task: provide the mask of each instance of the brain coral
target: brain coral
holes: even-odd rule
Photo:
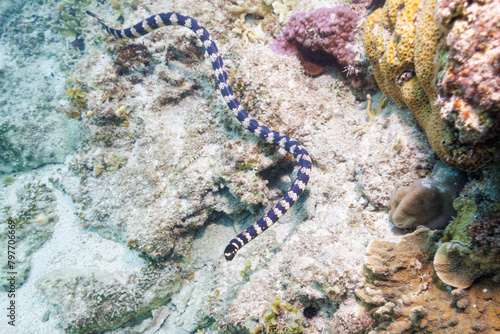
[[[500,138],[500,92],[499,29],[495,22],[500,14],[498,5],[500,0],[484,1],[466,1],[432,0],[387,0],[383,8],[376,9],[367,19],[363,34],[365,48],[378,84],[383,93],[400,105],[405,105],[411,110],[426,133],[431,147],[445,163],[453,167],[468,170],[474,170],[499,157],[500,147],[496,143]]]
[[[432,229],[444,229],[456,214],[453,204],[454,199],[457,198],[467,181],[465,172],[448,167],[441,162],[438,162],[430,176],[426,178],[417,180],[409,186],[397,189],[392,196],[390,203],[391,210],[389,214],[390,220],[399,228],[405,229],[414,228],[421,226],[426,226]]]

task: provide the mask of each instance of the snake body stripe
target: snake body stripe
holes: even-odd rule
[[[124,29],[114,29],[107,26],[104,21],[91,12],[86,12],[91,16],[95,17],[109,34],[119,38],[137,38],[145,35],[154,30],[164,26],[177,25],[189,28],[196,34],[203,44],[210,58],[218,83],[220,91],[229,109],[233,112],[240,123],[249,131],[264,140],[283,148],[292,154],[296,160],[299,167],[296,179],[280,201],[266,214],[251,226],[231,240],[225,249],[224,253],[226,260],[231,261],[239,249],[266,230],[282,217],[297,200],[307,186],[311,169],[311,160],[309,154],[300,142],[260,124],[247,113],[235,96],[231,86],[227,83],[228,77],[223,68],[223,62],[216,45],[205,28],[199,25],[195,19],[177,13],[171,12],[154,15],[131,27]]]

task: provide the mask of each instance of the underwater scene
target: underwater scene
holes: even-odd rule
[[[0,333],[289,334],[500,333],[500,0],[0,0]]]

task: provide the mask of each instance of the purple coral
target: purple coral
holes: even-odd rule
[[[479,254],[488,254],[490,253],[495,255],[500,254],[500,210],[489,214],[486,218],[478,219],[469,227],[469,231],[473,239],[473,244],[477,247]]]
[[[297,55],[307,71],[306,63],[313,63],[322,68],[318,73],[309,73],[312,74],[318,74],[327,62],[333,57],[339,65],[346,66],[354,66],[356,62],[355,57],[356,55],[353,46],[355,43],[355,31],[357,24],[358,18],[355,12],[342,5],[331,8],[320,8],[310,13],[300,12],[293,15],[290,19],[282,35],[277,38],[269,47],[276,53],[287,55]]]

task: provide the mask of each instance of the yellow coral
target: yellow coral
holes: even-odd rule
[[[368,17],[364,29],[363,36],[366,52],[372,66],[376,80],[382,92],[400,105],[406,106],[411,110],[426,133],[431,146],[439,157],[447,164],[453,167],[468,170],[473,170],[481,166],[484,160],[480,153],[474,152],[474,148],[467,151],[444,145],[445,134],[444,130],[445,124],[441,117],[441,106],[437,104],[438,94],[434,81],[436,76],[436,58],[438,54],[443,35],[434,16],[437,0],[388,0],[383,7],[376,10]]]
[[[279,298],[277,298],[272,301],[270,306],[270,310],[265,316],[264,326],[267,334],[286,334],[301,333],[303,329],[301,323],[301,319],[302,315],[300,311],[294,306],[288,303],[284,302]]]
[[[78,86],[74,88],[70,88],[66,87],[65,90],[68,97],[71,101],[79,107],[85,107],[87,103],[86,93],[82,91],[82,87]]]
[[[250,23],[245,23],[244,19],[239,19],[235,21],[233,31],[237,34],[241,35],[245,45],[248,45],[251,40],[264,40],[264,37],[258,34]]]

